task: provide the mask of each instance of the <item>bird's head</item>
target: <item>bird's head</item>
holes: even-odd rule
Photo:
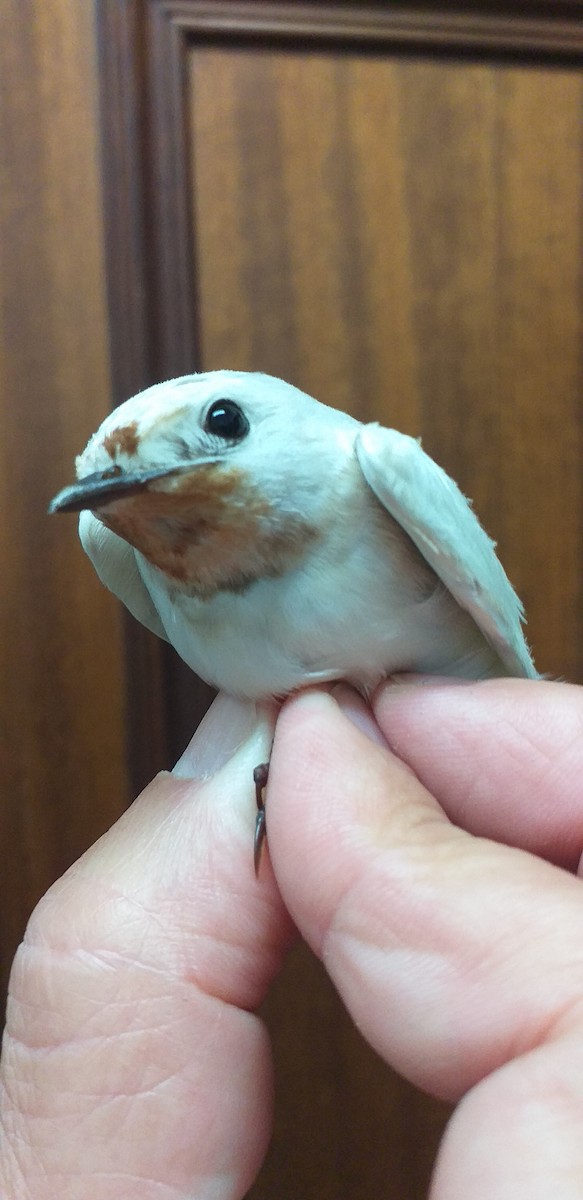
[[[283,381],[263,375],[224,370],[178,378],[149,388],[110,413],[76,461],[77,482],[59,493],[52,501],[49,512],[91,511],[107,526],[127,541],[179,585],[204,594],[218,586],[243,587],[261,574],[280,574],[304,545],[318,535],[325,474],[341,470],[347,459],[352,459],[356,421],[321,404]]]

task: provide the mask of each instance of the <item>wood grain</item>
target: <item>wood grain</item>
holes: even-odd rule
[[[531,637],[541,669],[582,680],[580,351],[582,303],[577,274],[581,251],[581,77],[565,57],[581,52],[580,5],[467,6],[444,17],[439,7],[218,3],[101,0],[110,55],[103,101],[105,140],[118,139],[119,158],[107,159],[107,228],[126,229],[110,252],[110,317],[117,389],[189,368],[201,332],[203,365],[270,369],[367,420],[379,418],[417,434],[472,495],[528,607]],[[0,510],[3,568],[0,726],[2,766],[2,960],[6,965],[37,895],[121,811],[127,795],[125,686],[120,613],[81,556],[72,522],[45,519],[46,500],[70,477],[72,459],[110,403],[91,6],[71,0],[7,0],[1,11],[3,189],[0,198],[1,293],[3,309]],[[362,1200],[377,1196],[422,1200],[446,1111],[397,1080],[361,1041],[318,963],[302,948],[292,956],[264,1009],[277,1051],[278,1103],[275,1141],[252,1198]],[[148,761],[147,732],[154,732],[153,755],[193,727],[192,688],[172,669],[147,640],[139,642],[141,685],[163,684],[134,729],[134,758]],[[456,45],[530,55],[530,65],[428,58]],[[422,60],[402,55],[406,41],[425,50]],[[182,69],[186,67],[188,122],[183,122]],[[534,60],[537,53],[556,62],[552,71]],[[125,289],[123,306],[112,303],[114,290]]]
[[[98,171],[94,44],[90,7],[71,0],[8,1],[2,5],[0,40],[2,107],[0,219],[2,326],[0,360],[2,404],[0,408],[0,537],[2,565],[0,660],[1,820],[2,871],[0,875],[1,947],[3,982],[29,913],[40,894],[120,812],[127,799],[124,723],[124,685],[121,616],[118,606],[97,583],[78,543],[75,522],[46,517],[46,506],[52,494],[72,478],[73,458],[109,407],[108,359],[102,252],[102,218]]]
[[[367,421],[376,419],[417,435],[471,496],[528,608],[529,634],[540,670],[575,680],[583,678],[581,364],[583,305],[578,283],[583,223],[579,182],[583,85],[579,71],[324,52],[194,45],[190,55],[191,159],[201,356],[203,368],[230,367],[273,372]],[[426,1195],[433,1154],[448,1111],[418,1095],[382,1066],[354,1030],[322,969],[304,949],[291,958],[264,1009],[276,1052],[278,1107],[272,1150],[250,1198],[419,1198]]]
[[[313,394],[364,419],[377,419],[417,435],[474,500],[477,512],[500,545],[501,557],[527,605],[530,638],[541,670],[575,680],[582,677],[580,344],[583,316],[578,277],[583,223],[578,178],[583,90],[580,72],[333,55],[199,48],[191,54],[193,188],[203,366],[260,369],[284,376]]]
[[[403,137],[409,149],[408,207],[413,231],[411,239],[419,355],[418,385],[424,415],[420,430],[428,447],[474,500],[476,510],[499,543],[500,556],[526,605],[529,635],[540,671],[580,681],[583,672],[581,587],[582,545],[581,339],[583,318],[579,278],[583,217],[579,183],[583,86],[580,72],[477,67],[452,69],[426,64],[415,70],[415,83],[403,97]]]
[[[387,171],[387,156],[393,136],[401,137],[397,85],[385,72],[383,88],[372,90],[367,83],[357,86],[358,55],[354,56],[352,86],[346,90],[341,65],[348,49],[358,49],[363,61],[404,63],[407,48],[423,54],[428,65],[446,66],[454,52],[478,56],[497,70],[506,63],[579,67],[583,54],[582,3],[490,3],[399,5],[230,0],[100,0],[95,9],[98,30],[104,158],[107,267],[114,398],[118,401],[149,383],[199,367],[198,248],[189,216],[189,160],[192,141],[186,93],[192,47],[256,48],[251,53],[280,45],[292,85],[298,49],[327,50],[331,63],[328,98],[335,108],[315,106],[320,122],[335,124],[339,139],[353,122],[349,153],[332,158],[333,191],[358,222],[344,222],[342,239],[334,238],[335,221],[324,222],[326,203],[308,178],[302,193],[285,187],[286,162],[293,172],[308,150],[314,132],[306,71],[290,105],[256,73],[239,108],[241,162],[254,161],[271,175],[272,199],[261,188],[257,198],[276,223],[251,221],[251,237],[262,237],[266,252],[261,261],[252,253],[244,265],[252,289],[259,269],[265,294],[268,268],[281,289],[286,283],[286,245],[278,234],[279,206],[272,198],[278,192],[284,210],[295,204],[294,239],[325,235],[331,272],[323,280],[312,271],[312,308],[327,300],[336,260],[349,264],[355,287],[343,297],[344,318],[349,325],[362,309],[368,319],[359,321],[360,336],[342,351],[358,360],[364,388],[377,389],[374,346],[388,335],[386,314],[390,314],[390,332],[397,342],[412,314],[406,308],[419,283],[416,276],[405,281],[415,251],[407,244],[409,212],[402,202],[408,165],[403,159],[401,178]],[[128,657],[132,696],[129,710],[132,781],[136,789],[160,766],[167,766],[180,752],[211,696],[166,647],[157,646],[135,623],[128,628]],[[395,384],[392,401],[395,422],[406,428],[417,402],[405,377],[415,368],[405,357],[412,340],[403,335],[384,381]],[[388,253],[391,266],[375,278],[376,303],[358,280],[351,238],[359,241],[372,261]],[[294,322],[293,303],[288,315],[266,304],[261,327],[268,343],[286,341],[285,322]],[[223,129],[211,112],[214,171],[218,168],[221,141],[233,138],[236,122]],[[216,115],[224,110],[229,84],[226,67],[218,89],[210,76],[208,97]],[[317,358],[334,355],[336,377],[343,379],[343,356],[321,333]],[[372,156],[365,131],[372,120],[391,133],[387,143],[377,136]],[[298,353],[315,356],[305,289],[306,331]],[[292,373],[295,350],[289,337],[285,362]],[[385,238],[385,210],[399,236]],[[359,180],[372,190],[356,207]],[[290,271],[300,286],[301,263],[290,261]],[[253,124],[261,87],[267,99]],[[392,182],[403,194],[386,204]],[[561,634],[552,656],[565,659]],[[222,325],[233,307],[224,293],[225,314]],[[404,287],[394,303],[395,279]],[[310,205],[321,210],[315,227]],[[265,127],[265,135],[255,139],[252,130]],[[457,175],[468,150],[466,136]],[[442,129],[433,146],[439,156]],[[366,260],[358,266],[360,276],[368,271]],[[280,134],[288,139],[281,156]],[[227,205],[231,181],[221,201]]]

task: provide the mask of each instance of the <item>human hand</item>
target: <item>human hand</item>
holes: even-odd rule
[[[564,685],[496,681],[474,685],[384,688],[374,700],[378,726],[358,697],[347,689],[301,695],[287,703],[278,723],[269,783],[269,847],[288,911],[324,961],[363,1032],[386,1060],[429,1091],[461,1101],[446,1138],[435,1177],[432,1198],[580,1196],[580,1001],[583,984],[580,881],[536,857],[474,836],[498,837],[572,867],[581,848],[583,807],[575,801],[582,768],[578,737],[583,719],[580,691]],[[249,773],[265,754],[270,720],[222,698],[178,771],[203,775],[225,761],[211,782],[193,784],[164,775],[42,901],[15,966],[11,1020],[4,1065],[5,1180],[13,1197],[153,1197],[163,1185],[172,1196],[242,1197],[259,1165],[269,1135],[270,1071],[265,1032],[253,1014],[294,934],[267,860],[256,885],[250,865]],[[471,835],[452,825],[419,781],[382,744],[381,726],[400,755]]]
[[[162,1194],[172,1200],[221,1200],[243,1196],[257,1172],[269,1139],[272,1086],[270,1052],[265,1028],[255,1013],[295,934],[265,859],[259,885],[253,873],[252,834],[254,815],[252,769],[269,755],[275,713],[220,696],[173,773],[157,777],[116,825],[51,888],[35,911],[13,966],[0,1085],[0,1111],[3,1135],[0,1156],[0,1195],[18,1200],[157,1200]]]
[[[440,1151],[430,1200],[581,1200],[583,1172],[583,884],[575,875],[583,846],[583,691],[563,684],[498,679],[478,684],[428,680],[383,686],[373,700],[375,720],[357,695],[342,687],[332,696],[304,693],[286,705],[277,727],[268,801],[270,852],[282,897],[304,937],[322,959],[358,1028],[386,1061],[421,1088],[458,1104]],[[395,754],[381,746],[384,735]],[[338,701],[352,720],[339,715]]]

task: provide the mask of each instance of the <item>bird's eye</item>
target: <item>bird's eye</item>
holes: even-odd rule
[[[235,442],[243,439],[249,431],[249,423],[241,408],[231,399],[219,399],[212,404],[207,412],[204,424],[205,431],[229,441]]]

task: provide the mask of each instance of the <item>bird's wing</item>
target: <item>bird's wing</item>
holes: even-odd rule
[[[157,611],[139,572],[133,548],[125,541],[106,527],[87,509],[80,514],[79,531],[80,540],[102,583],[120,599],[136,619],[162,639],[168,639]]]
[[[495,545],[480,525],[468,501],[451,478],[423,451],[418,441],[411,437],[375,424],[368,424],[359,431],[356,441],[356,452],[365,479],[381,503],[406,532],[461,607],[469,612],[510,673],[518,677],[539,678],[521,629],[524,610],[495,553]]]

